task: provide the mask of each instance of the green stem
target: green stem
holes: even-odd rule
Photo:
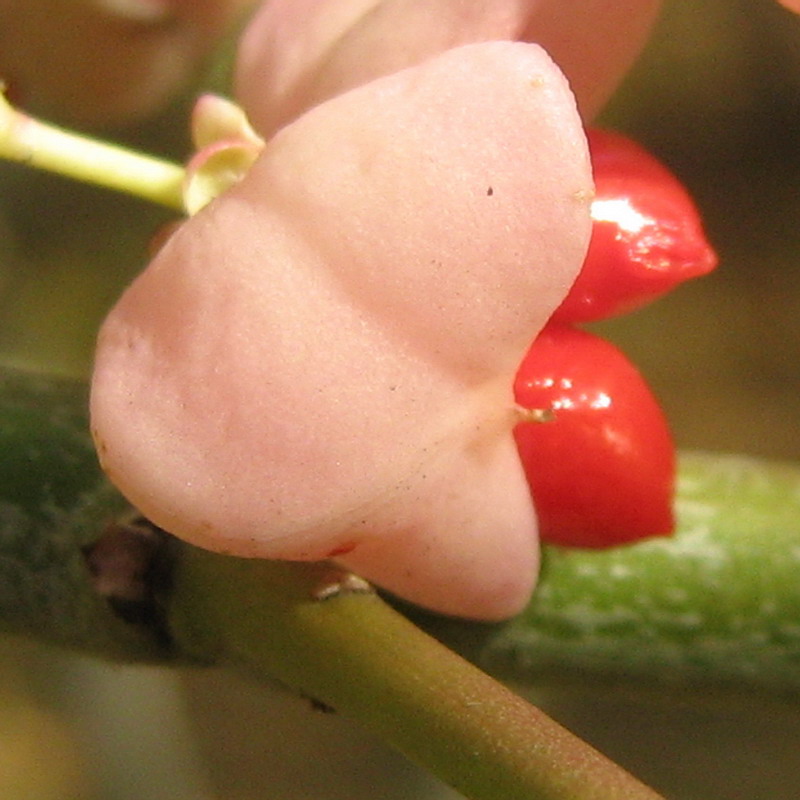
[[[177,576],[171,614],[174,635],[192,653],[246,669],[265,679],[275,679],[362,722],[414,760],[474,800],[655,799],[658,795],[500,684],[421,631],[374,594],[344,590],[323,601],[316,597],[338,579],[327,566],[237,560],[192,549],[185,551]]]
[[[185,170],[181,165],[65,130],[34,118],[14,109],[0,93],[0,157],[52,172],[74,179],[138,197],[183,213],[184,209],[182,192]]]

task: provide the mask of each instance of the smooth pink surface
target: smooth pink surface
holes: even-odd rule
[[[589,237],[590,166],[580,120],[565,81],[544,52],[534,45],[495,43],[463,47],[355,90],[313,109],[272,139],[244,181],[183,225],[112,311],[101,333],[92,396],[93,429],[104,467],[140,511],[168,530],[208,548],[249,556],[313,560],[356,545],[341,561],[383,587],[437,611],[487,619],[511,615],[524,605],[534,584],[538,550],[534,513],[513,440],[513,375],[524,351],[564,295],[580,267]]]
[[[586,120],[592,118],[609,97],[641,49],[658,10],[660,0],[430,0],[266,0],[249,25],[239,52],[237,94],[252,111],[252,120],[263,136],[270,134],[308,108],[344,90],[421,61],[448,48],[472,42],[492,40],[517,40],[541,43],[567,76]]]

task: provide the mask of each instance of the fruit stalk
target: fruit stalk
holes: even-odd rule
[[[138,197],[180,212],[184,210],[182,193],[185,174],[183,167],[174,163],[66,130],[43,122],[16,109],[8,102],[0,90],[0,157],[77,180]]]
[[[342,579],[325,566],[224,557],[188,548],[178,571],[172,618],[179,641],[202,657],[215,652],[217,659],[268,680],[276,680],[361,722],[409,757],[473,800],[566,800],[571,797],[586,800],[654,800],[660,796],[594,750],[533,706],[429,636],[371,592],[336,590],[334,581]],[[322,592],[328,599],[314,599]]]

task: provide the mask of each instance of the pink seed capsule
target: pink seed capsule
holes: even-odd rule
[[[389,591],[439,612],[483,619],[501,619],[522,609],[536,580],[538,549],[534,511],[514,441],[513,376],[528,344],[564,297],[584,258],[590,231],[591,176],[582,125],[566,81],[544,51],[533,45],[497,42],[461,47],[343,94],[312,109],[272,137],[242,181],[203,208],[174,234],[110,313],[99,338],[92,394],[92,421],[99,452],[111,478],[144,514],[166,530],[206,548],[246,556],[300,560],[333,557]]]

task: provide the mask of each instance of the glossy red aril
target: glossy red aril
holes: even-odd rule
[[[672,532],[674,524],[672,508],[675,472],[674,446],[661,408],[636,369],[616,347],[599,337],[567,326],[550,325],[539,335],[524,358],[515,381],[515,398],[523,408],[552,410],[554,418],[547,422],[520,422],[515,431],[518,448],[539,516],[540,534],[543,541],[566,546],[600,548]]]
[[[601,319],[632,310],[658,297],[685,280],[705,274],[715,267],[717,259],[704,234],[700,217],[690,196],[679,180],[662,164],[639,145],[621,134],[592,128],[587,133],[593,167],[596,193],[592,205],[593,230],[590,245],[582,271],[565,300],[553,316],[554,321],[570,323]]]

